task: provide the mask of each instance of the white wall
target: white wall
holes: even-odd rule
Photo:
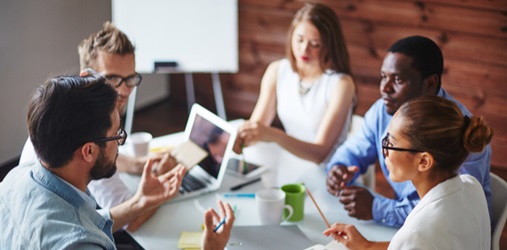
[[[111,2],[104,0],[50,0],[40,1],[0,0],[0,165],[18,156],[27,137],[26,121],[27,103],[33,90],[51,76],[63,74],[77,74],[79,70],[79,64],[77,52],[77,46],[80,41],[102,27],[102,23],[111,19]],[[161,75],[144,76],[143,82],[138,91],[137,104],[146,105],[167,96],[166,76]]]

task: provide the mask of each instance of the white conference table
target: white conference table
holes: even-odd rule
[[[348,216],[338,199],[327,192],[325,184],[326,174],[323,168],[311,162],[299,159],[273,143],[260,143],[244,149],[244,156],[247,161],[269,167],[268,171],[261,176],[261,181],[234,192],[241,193],[253,193],[264,188],[273,187],[279,187],[285,184],[304,182],[311,192],[325,216],[331,224],[335,222],[353,224],[367,239],[375,241],[390,241],[397,229],[380,225],[370,221],[362,221]],[[156,214],[135,232],[130,234],[146,249],[176,249],[181,232],[200,232],[203,221],[203,209],[211,207],[216,210],[217,206],[215,201],[219,198],[237,207],[234,226],[253,225],[260,225],[254,198],[225,198],[223,194],[232,193],[229,188],[247,180],[226,173],[220,189],[216,192],[197,197],[192,199],[166,203],[159,208]],[[313,243],[327,245],[332,239],[324,236],[322,232],[326,229],[326,225],[309,197],[305,197],[304,219],[298,222],[283,222],[282,225],[297,225],[302,231]],[[150,144],[151,148],[160,147],[175,146],[184,141],[184,136],[181,132],[155,138]],[[133,192],[136,190],[140,177],[122,173],[121,178]],[[241,119],[229,122],[237,127],[240,123]]]

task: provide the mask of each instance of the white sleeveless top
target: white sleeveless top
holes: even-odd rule
[[[300,78],[298,74],[293,71],[288,59],[281,59],[279,65],[276,86],[277,108],[277,114],[285,130],[286,134],[305,142],[314,143],[318,130],[329,104],[331,93],[342,77],[347,75],[330,70],[327,70],[316,83],[314,83],[306,94],[302,95],[299,92],[299,86]],[[334,146],[326,158],[323,162],[327,161],[337,147],[345,141],[350,125],[351,118],[353,113],[353,104],[347,115],[347,117],[341,132]]]

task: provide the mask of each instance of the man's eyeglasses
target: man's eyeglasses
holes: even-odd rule
[[[123,78],[121,76],[113,75],[106,75],[105,77],[110,84],[114,87],[119,87],[124,81],[127,87],[134,87],[139,85],[140,84],[142,80],[142,76],[140,74],[136,73],[136,74]]]
[[[389,140],[389,133],[387,133],[385,137],[382,140],[382,149],[383,157],[385,158],[389,156],[389,150],[401,151],[418,153],[419,152],[425,152],[420,150],[414,149],[400,148],[396,147],[392,147],[392,144]]]
[[[104,142],[116,140],[119,146],[121,146],[125,143],[127,136],[126,132],[121,128],[120,128],[117,133],[118,135],[110,137],[103,138],[92,140],[90,141],[95,142]]]

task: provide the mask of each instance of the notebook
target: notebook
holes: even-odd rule
[[[187,123],[184,134],[185,141],[189,140],[206,151],[208,155],[194,167],[192,167],[184,178],[178,195],[168,202],[177,201],[194,197],[217,190],[219,189],[225,174],[228,162],[236,136],[236,129],[222,119],[198,104],[193,104]]]
[[[304,249],[314,245],[299,228],[297,225],[279,226],[281,225],[265,225],[261,226],[233,226],[230,239],[225,249],[232,250],[249,250],[268,249],[285,250]]]

